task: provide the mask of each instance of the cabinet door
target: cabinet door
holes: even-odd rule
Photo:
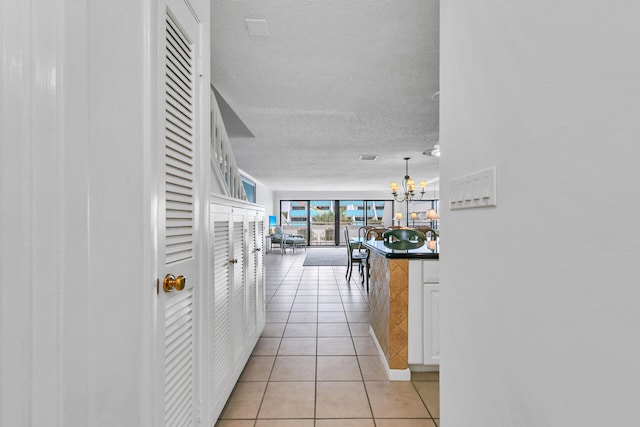
[[[226,400],[225,390],[229,387],[228,383],[232,381],[230,377],[233,371],[234,360],[232,348],[231,315],[231,301],[232,297],[231,284],[232,277],[231,226],[231,217],[229,212],[214,211],[211,215],[211,224],[210,253],[212,258],[210,265],[212,270],[210,288],[210,300],[208,309],[209,317],[209,326],[212,336],[209,342],[210,368],[211,366],[209,386],[211,394],[216,400],[213,405],[211,419],[216,419]]]
[[[248,338],[252,338],[255,334],[257,329],[257,292],[256,269],[256,257],[257,244],[255,239],[256,229],[256,219],[255,214],[250,213],[247,216],[247,235],[246,244],[247,252],[245,269],[246,287],[246,333]]]
[[[248,211],[247,218],[247,241],[246,246],[247,250],[245,271],[247,304],[246,308],[247,334],[247,339],[251,342],[253,338],[257,338],[261,332],[264,324],[264,301],[263,278],[263,258],[264,236],[264,223],[262,211]]]
[[[256,279],[256,297],[257,301],[256,312],[258,329],[261,334],[265,321],[265,308],[264,279],[264,259],[265,249],[264,245],[265,241],[265,229],[264,216],[261,212],[256,219],[256,232],[255,236],[256,252],[255,281]]]
[[[209,395],[213,397],[210,419],[214,420],[218,417],[258,339],[264,324],[264,298],[262,268],[263,225],[262,214],[247,208],[212,203],[211,211],[210,260],[212,282],[210,286],[209,317],[209,330],[212,331],[209,344],[210,363]]]
[[[424,284],[423,293],[424,321],[423,364],[440,364],[439,329],[440,329],[439,322],[440,317],[439,312],[440,301],[439,300],[439,284]]]
[[[246,249],[245,226],[245,210],[239,211],[234,210],[232,217],[232,231],[231,235],[233,260],[231,264],[232,272],[232,286],[231,317],[232,327],[231,332],[233,340],[234,359],[238,360],[242,357],[246,340],[246,313],[245,274],[245,257]]]
[[[211,252],[213,259],[211,265],[213,269],[213,283],[209,308],[210,322],[210,329],[213,334],[210,348],[212,372],[212,390],[216,391],[221,386],[226,375],[230,372],[233,361],[231,338],[231,259],[231,226],[229,213],[223,212],[213,212],[211,218],[213,234],[211,241]]]

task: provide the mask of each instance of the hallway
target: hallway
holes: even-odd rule
[[[294,254],[267,253],[265,257],[266,283],[266,326],[258,343],[216,425],[222,427],[434,427],[439,426],[439,373],[414,373],[412,382],[389,382],[374,343],[369,334],[369,316],[367,298],[359,282],[360,276],[355,272],[349,285],[345,279],[346,266],[322,266],[304,267],[305,250]]]

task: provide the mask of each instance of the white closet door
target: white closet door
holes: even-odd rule
[[[233,340],[234,357],[239,358],[243,353],[246,340],[246,318],[245,271],[243,267],[245,264],[245,243],[244,234],[245,230],[244,225],[244,211],[240,214],[234,213],[232,225],[233,256],[234,263],[232,264],[233,276],[232,299],[231,304],[232,310],[231,314],[232,322],[232,327],[231,331]]]
[[[162,380],[159,386],[162,390],[159,404],[163,413],[158,420],[158,425],[169,427],[178,426],[189,426],[195,424],[196,403],[194,338],[195,332],[194,294],[198,287],[199,258],[197,245],[198,219],[196,210],[199,184],[196,180],[197,175],[198,128],[196,59],[199,47],[199,30],[197,21],[183,1],[169,0],[163,14],[160,63],[161,67],[161,99],[162,128],[159,171],[162,177],[159,190],[158,265],[159,290],[158,295],[158,331],[159,359],[163,362],[159,374]]]
[[[211,223],[212,237],[210,241],[212,259],[211,264],[213,282],[209,285],[213,291],[209,293],[211,299],[209,305],[209,329],[212,333],[209,349],[210,378],[209,385],[212,396],[216,399],[211,416],[214,420],[218,411],[224,403],[217,401],[228,387],[229,378],[234,369],[234,360],[231,330],[231,306],[232,292],[231,287],[233,258],[231,250],[231,230],[230,213],[224,212],[211,212]]]
[[[264,263],[265,249],[264,218],[261,214],[257,220],[256,241],[256,250],[260,249],[257,254],[255,271],[256,275],[256,296],[257,304],[256,308],[257,312],[257,324],[261,333],[265,319],[265,307],[264,282]]]
[[[248,215],[247,244],[246,277],[246,333],[248,338],[253,337],[256,331],[257,307],[256,267],[256,262],[257,256],[256,249],[257,249],[255,237],[256,223],[254,215]]]

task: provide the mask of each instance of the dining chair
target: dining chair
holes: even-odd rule
[[[383,240],[383,233],[388,230],[388,228],[382,227],[373,227],[368,230],[367,231],[365,238],[365,240],[369,240],[373,239],[378,240]]]
[[[346,276],[347,282],[349,282],[352,274],[354,264],[358,264],[359,273],[361,274],[363,287],[366,283],[366,288],[368,293],[368,262],[369,252],[360,244],[356,245],[352,244],[347,227],[345,225],[344,230],[345,241],[348,253],[348,260]],[[361,246],[363,250],[360,250]]]
[[[358,229],[358,238],[360,242],[367,240],[366,237],[369,230],[373,228],[373,226],[363,226]]]
[[[418,226],[414,228],[414,229],[421,232],[426,235],[429,233],[431,233],[436,237],[438,233],[437,232],[437,231],[432,228],[428,226]]]

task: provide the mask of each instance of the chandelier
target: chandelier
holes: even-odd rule
[[[405,157],[404,159],[406,163],[406,170],[404,178],[402,181],[402,193],[399,193],[400,188],[396,182],[391,182],[390,185],[391,191],[394,197],[395,201],[399,203],[408,202],[415,200],[422,200],[427,184],[423,179],[419,184],[421,190],[418,196],[415,192],[416,188],[414,180],[409,176],[408,167],[408,163],[411,157]]]

